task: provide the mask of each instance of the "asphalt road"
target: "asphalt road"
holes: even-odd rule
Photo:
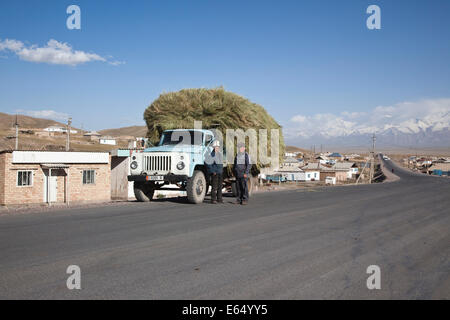
[[[416,175],[396,167],[400,180],[381,184],[319,188],[311,191],[299,190],[255,194],[248,206],[233,205],[230,197],[224,205],[201,204],[195,205],[168,200],[149,203],[132,203],[124,205],[0,217],[0,299],[77,299],[82,298],[105,299],[354,299],[422,299],[450,299],[450,179]],[[367,290],[366,281],[369,276],[366,272],[368,265],[379,265],[381,272],[381,290]],[[78,265],[81,269],[81,290],[67,290],[68,265]],[[389,162],[385,165],[390,169],[393,164]]]

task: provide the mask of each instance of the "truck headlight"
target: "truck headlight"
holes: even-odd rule
[[[131,161],[130,167],[133,171],[134,170],[138,167],[138,165],[137,161],[133,161],[132,163]]]
[[[185,163],[182,161],[181,161],[177,163],[176,168],[179,170],[183,170],[185,167]]]

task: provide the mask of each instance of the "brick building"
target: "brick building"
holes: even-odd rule
[[[348,178],[348,170],[344,169],[339,169],[327,168],[329,169],[325,169],[320,172],[320,179],[321,181],[325,181],[327,177],[332,177],[336,178],[336,181],[339,182],[345,182]]]
[[[0,205],[12,205],[27,204],[50,203],[91,202],[109,201],[111,197],[110,158],[109,153],[101,152],[60,152],[38,151],[1,151],[0,156]]]

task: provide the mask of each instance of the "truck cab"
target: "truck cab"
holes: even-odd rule
[[[214,139],[214,134],[211,130],[197,129],[178,129],[164,131],[157,146],[146,148],[143,152],[136,151],[132,152],[130,162],[130,174],[127,179],[134,182],[134,192],[138,201],[150,201],[153,197],[155,190],[159,190],[170,184],[175,185],[181,190],[186,190],[189,202],[194,203],[202,203],[206,194],[208,186],[205,162],[205,155],[213,150],[211,146]]]

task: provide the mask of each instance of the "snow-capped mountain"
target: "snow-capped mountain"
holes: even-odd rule
[[[369,144],[372,134],[376,133],[378,145],[393,146],[411,146],[450,147],[450,99],[421,101],[413,103],[403,103],[388,107],[378,107],[368,113],[352,113],[344,112],[339,115],[329,114],[316,114],[312,116],[296,116],[291,120],[296,124],[285,129],[286,141],[300,145],[324,144],[361,146]]]

